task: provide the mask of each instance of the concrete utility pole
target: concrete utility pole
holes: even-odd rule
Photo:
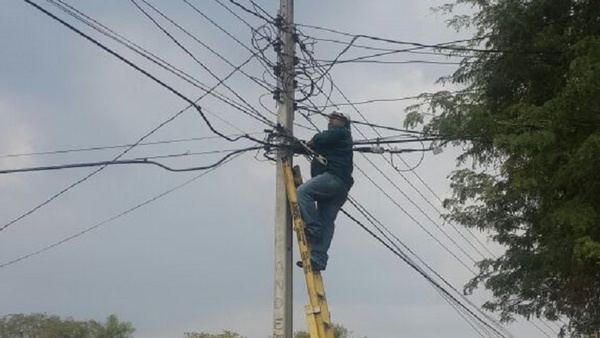
[[[282,159],[288,157],[291,163],[293,154],[288,150],[279,150],[277,157],[275,234],[274,297],[274,315],[273,338],[292,338],[293,333],[292,326],[293,303],[292,298],[292,231],[291,218],[284,180]],[[295,43],[293,35],[293,10],[294,4],[293,0],[280,0],[280,16],[279,39],[281,50],[278,54],[278,87],[280,91],[280,104],[278,112],[278,123],[286,129],[291,134],[293,130],[294,100],[294,71]]]

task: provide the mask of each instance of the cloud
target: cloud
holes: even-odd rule
[[[41,105],[35,103],[35,99],[31,97],[23,97],[15,95],[17,93],[0,92],[0,118],[3,122],[0,126],[0,135],[2,135],[2,142],[0,142],[0,154],[5,155],[11,155],[35,152],[34,144],[36,144],[36,133],[33,126],[27,120],[27,116],[36,111],[40,111]],[[31,157],[23,156],[25,157],[10,157],[1,159],[3,167],[8,169],[16,167],[20,167],[29,166],[35,163]],[[6,180],[3,180],[1,184],[7,184]],[[17,175],[12,177],[16,179]]]

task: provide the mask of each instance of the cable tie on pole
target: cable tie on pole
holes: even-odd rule
[[[272,91],[274,101],[281,102],[281,90],[278,88]]]
[[[274,23],[275,27],[279,28],[280,30],[283,26],[284,20],[282,15],[280,14],[279,13],[275,19]]]
[[[282,67],[280,63],[277,63],[273,68],[274,75],[277,77],[281,77],[282,73]]]
[[[282,43],[280,39],[278,37],[272,44],[276,53],[278,53],[278,54],[282,52]]]

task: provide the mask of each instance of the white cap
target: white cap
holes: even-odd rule
[[[350,117],[346,114],[345,114],[340,110],[334,110],[333,112],[329,114],[330,117],[335,116],[336,116],[344,120],[348,123],[352,122],[351,121]]]

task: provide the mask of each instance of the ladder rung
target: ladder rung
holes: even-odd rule
[[[315,307],[313,307],[309,304],[308,303],[305,307],[305,313],[308,314],[316,314],[321,313],[321,308],[319,306]]]

